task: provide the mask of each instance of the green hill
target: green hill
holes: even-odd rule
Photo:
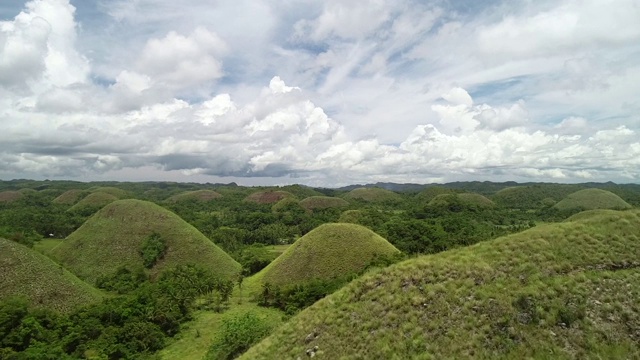
[[[389,202],[389,201],[394,202],[401,201],[401,196],[394,192],[386,189],[371,187],[373,188],[366,188],[357,188],[344,195],[344,198],[348,200],[357,200],[374,203]]]
[[[166,253],[148,272],[154,277],[164,270],[180,264],[198,264],[225,278],[234,278],[240,270],[240,265],[192,226],[173,213],[153,203],[137,200],[118,200],[106,206],[94,215],[57,247],[51,250],[51,255],[80,278],[93,284],[99,276],[113,274],[118,268],[123,266],[132,269],[143,268],[143,260],[141,252],[145,242],[152,234],[157,234],[166,243]]]
[[[129,192],[126,191],[115,187],[103,186],[101,187],[94,187],[89,190],[94,193],[97,192],[110,194],[119,199],[123,199],[131,197],[129,193]]]
[[[86,193],[86,191],[78,189],[72,189],[65,192],[54,199],[53,202],[57,204],[72,205],[78,202]]]
[[[301,206],[300,202],[296,199],[292,197],[286,197],[271,206],[274,213],[282,213],[291,211],[298,212],[306,212],[307,210]]]
[[[363,215],[361,210],[347,210],[343,212],[342,213],[339,219],[339,222],[344,223],[352,223],[359,224],[361,220],[364,215]]]
[[[585,189],[572,193],[555,205],[554,208],[565,211],[570,210],[581,210],[604,209],[624,210],[632,207],[618,196],[608,191],[597,189]]]
[[[193,191],[184,192],[170,197],[166,200],[170,202],[191,201],[197,201],[206,202],[214,200],[222,197],[222,195],[214,191],[210,190],[199,190]]]
[[[101,208],[119,199],[117,197],[108,193],[99,192],[95,192],[90,194],[83,198],[70,208],[68,211],[75,212],[81,211],[82,212],[91,212],[96,211]]]
[[[409,260],[363,276],[303,311],[243,355],[243,359],[262,359],[305,358],[307,350],[324,359],[350,358],[403,359],[460,359],[467,358],[490,359],[623,359],[640,358],[640,311],[638,300],[640,293],[640,211],[594,213],[575,221],[540,226],[515,234],[467,247]]]
[[[25,196],[22,192],[18,191],[2,191],[4,192],[0,192],[0,203],[10,203],[21,199]]]
[[[510,208],[527,209],[535,209],[553,205],[570,194],[581,189],[580,185],[554,184],[537,184],[528,186],[514,186],[505,188],[497,192],[492,196],[492,200],[502,206]]]
[[[299,283],[314,279],[329,279],[352,274],[362,270],[377,256],[393,255],[399,252],[392,244],[372,231],[360,225],[332,223],[319,226],[299,239],[275,260],[254,277],[253,281],[278,285],[286,285]]]
[[[13,296],[25,296],[33,306],[47,308],[63,312],[68,312],[80,306],[99,301],[101,297],[99,291],[82,281],[47,257],[35,251],[15,242],[0,238],[0,300]]]
[[[464,207],[474,207],[487,208],[494,207],[495,203],[489,199],[482,195],[473,193],[461,193],[457,194],[441,194],[434,197],[428,204],[430,206],[450,206],[456,204],[458,204]]]
[[[294,195],[286,191],[274,190],[266,190],[264,191],[259,191],[251,194],[245,198],[245,201],[255,202],[261,204],[271,204],[276,203],[281,200],[287,197],[294,197]]]
[[[460,191],[452,189],[439,186],[430,186],[422,191],[415,196],[422,202],[427,203],[434,199],[436,196],[444,194],[453,194]]]
[[[345,207],[349,206],[349,202],[343,199],[335,197],[321,196],[313,196],[304,199],[300,201],[300,205],[306,209],[311,211],[324,209],[331,208],[338,208]]]

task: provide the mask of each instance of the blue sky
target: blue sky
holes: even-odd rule
[[[388,1],[218,0],[214,2],[154,0],[41,0],[27,1],[3,0],[0,11],[0,178],[107,180],[235,181],[242,184],[302,184],[328,186],[381,181],[422,183],[465,180],[582,182],[587,181],[637,182],[640,175],[640,22],[640,4],[632,0],[488,1]]]

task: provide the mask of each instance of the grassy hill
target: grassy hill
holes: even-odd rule
[[[83,198],[70,208],[69,207],[69,211],[75,212],[76,211],[82,211],[97,210],[109,204],[114,201],[118,200],[118,197],[115,196],[108,193],[98,192],[94,192]]]
[[[465,207],[474,207],[487,208],[494,207],[495,203],[489,199],[482,195],[473,193],[461,193],[457,194],[441,194],[434,197],[428,204],[430,206],[448,206],[454,204],[459,204]]]
[[[192,191],[184,192],[170,197],[166,200],[170,202],[191,201],[197,201],[206,202],[214,200],[222,197],[222,195],[212,190],[195,190],[197,191]]]
[[[563,199],[568,195],[581,189],[582,187],[578,185],[558,184],[537,184],[526,186],[514,186],[505,188],[495,193],[491,198],[498,204],[509,208],[528,209],[535,209],[552,205]]]
[[[68,205],[72,205],[78,202],[86,193],[86,191],[78,189],[72,189],[66,191],[62,194],[57,197],[53,200],[53,203],[60,204]]]
[[[0,203],[10,203],[21,199],[25,196],[22,192],[18,191],[2,191],[4,192],[0,192]]]
[[[409,260],[363,276],[300,313],[242,356],[243,359],[305,358],[308,348],[321,358],[439,359],[443,358],[516,359],[530,358],[549,359],[623,359],[640,358],[640,309],[638,301],[640,294],[640,210],[620,212],[594,212],[569,222],[539,226],[526,231],[467,247]]]
[[[0,300],[12,296],[25,296],[33,306],[47,308],[63,312],[68,312],[80,306],[99,301],[102,296],[97,290],[67,271],[47,257],[35,251],[15,242],[0,238]]]
[[[421,191],[415,197],[422,202],[427,203],[434,199],[436,196],[444,194],[453,194],[459,191],[453,189],[447,188],[440,186],[431,186]]]
[[[351,191],[344,195],[344,198],[348,200],[358,200],[366,202],[379,203],[384,202],[395,201],[399,201],[402,199],[400,195],[392,191],[380,188],[371,187],[373,188],[358,188]]]
[[[97,192],[110,194],[119,199],[129,198],[130,196],[129,192],[126,191],[115,187],[107,186],[102,186],[100,187],[94,187],[89,190],[92,192]]]
[[[398,253],[397,249],[385,239],[365,227],[354,224],[343,224],[333,223],[319,226],[299,239],[275,260],[254,277],[253,281],[264,283],[268,282],[274,285],[285,285],[298,283],[313,279],[329,279],[347,275],[363,270],[374,257],[380,255],[392,255]]]
[[[287,197],[294,197],[294,195],[286,191],[274,190],[265,190],[263,191],[259,191],[251,194],[245,198],[245,201],[255,202],[261,204],[271,204],[276,203],[281,200]]]
[[[581,210],[604,209],[624,210],[632,207],[618,196],[608,191],[597,189],[585,189],[573,193],[569,195],[564,199],[553,206],[559,210]]]
[[[144,267],[141,250],[146,239],[156,232],[166,243],[166,253],[149,271],[152,276],[176,265],[192,263],[202,265],[221,277],[234,278],[240,270],[240,265],[192,226],[173,213],[153,203],[133,199],[129,200],[118,200],[106,206],[94,215],[57,247],[51,250],[51,255],[80,278],[92,283],[100,276],[113,274],[119,267],[124,266],[132,269]]]
[[[306,209],[311,211],[316,210],[331,208],[338,208],[345,207],[349,206],[349,202],[343,199],[335,197],[321,196],[313,196],[304,199],[300,201],[300,205]]]

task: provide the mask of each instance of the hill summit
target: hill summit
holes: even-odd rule
[[[240,270],[240,265],[192,226],[173,213],[153,203],[139,200],[130,199],[115,201],[104,207],[88,220],[62,243],[51,251],[52,256],[82,279],[94,284],[98,277],[113,274],[119,267],[141,268],[145,265],[142,251],[146,241],[153,237],[161,240],[165,245],[165,252],[149,270],[150,275],[154,277],[164,270],[177,265],[198,264],[210,270],[215,274],[224,278],[234,278]]]
[[[626,202],[618,196],[611,192],[599,189],[585,189],[570,194],[565,198],[553,206],[560,210],[584,210],[605,209],[622,210],[631,208],[631,205]]]
[[[329,279],[347,275],[363,270],[376,256],[390,256],[400,252],[385,239],[372,231],[362,226],[354,224],[331,223],[321,225],[299,239],[282,254],[254,277],[260,281],[277,285],[287,285],[303,282],[314,279]]]

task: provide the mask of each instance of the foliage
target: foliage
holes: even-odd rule
[[[140,253],[142,257],[142,261],[145,268],[151,268],[155,265],[157,261],[163,258],[166,252],[167,248],[166,242],[159,233],[154,232],[146,238],[143,243]]]
[[[119,294],[126,294],[135,290],[143,284],[148,281],[148,277],[142,268],[138,268],[132,271],[125,267],[121,267],[116,270],[114,274],[100,276],[96,281],[96,287]]]
[[[270,322],[253,311],[249,311],[244,313],[223,319],[221,327],[213,341],[205,358],[207,360],[229,360],[234,359],[271,332],[272,326]]]

